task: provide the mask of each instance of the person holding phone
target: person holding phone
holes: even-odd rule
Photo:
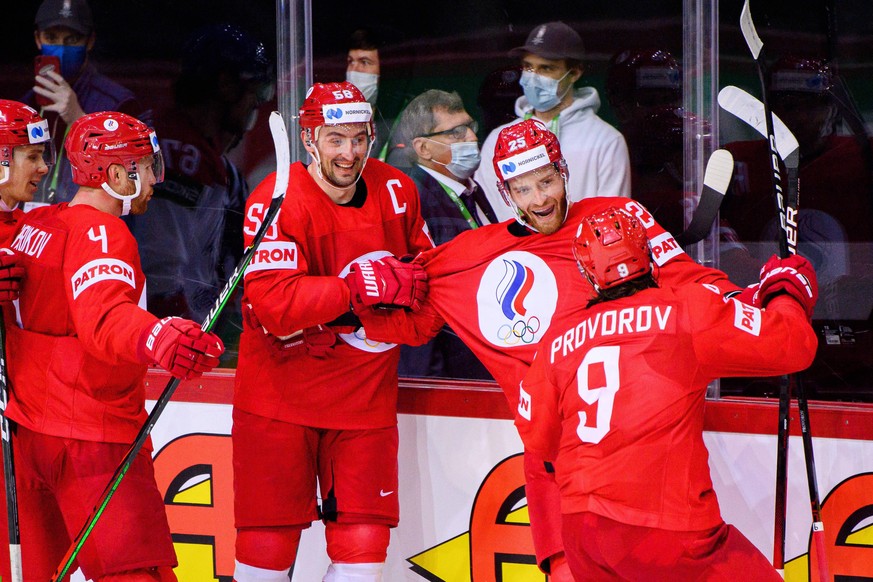
[[[63,142],[70,124],[87,113],[102,111],[116,111],[128,114],[151,126],[151,113],[140,104],[133,92],[98,72],[88,58],[95,44],[96,38],[92,12],[86,0],[45,0],[40,4],[35,17],[34,41],[39,52],[34,61],[34,86],[21,100],[34,107],[47,119],[59,160],[47,179],[42,182],[34,200],[51,203],[69,201],[77,189],[72,180],[69,161],[63,151]]]

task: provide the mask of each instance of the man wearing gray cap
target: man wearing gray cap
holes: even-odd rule
[[[584,70],[584,48],[580,35],[565,23],[557,21],[538,25],[530,33],[525,44],[510,51],[510,56],[520,56],[522,74],[519,82],[525,94],[517,99],[515,109],[519,119],[494,129],[482,144],[482,159],[492,159],[498,134],[504,127],[532,117],[537,118],[559,137],[569,170],[568,200],[572,203],[586,197],[601,196],[630,196],[630,170],[627,146],[621,133],[596,115],[600,105],[600,97],[593,87],[574,88],[574,83],[582,77]],[[491,164],[481,164],[474,177],[484,189],[500,220],[514,218],[506,205],[502,204],[497,185],[497,177]]]
[[[151,114],[140,105],[133,92],[99,73],[89,61],[88,56],[96,41],[92,11],[86,0],[45,0],[40,4],[35,17],[34,41],[41,57],[57,57],[60,62],[60,71],[50,67],[36,66],[34,86],[21,100],[35,108],[48,120],[57,153],[57,162],[50,174],[41,184],[34,200],[53,203],[71,200],[78,187],[72,183],[71,169],[63,148],[63,142],[67,127],[84,114],[102,111],[116,111],[132,115],[151,126]]]

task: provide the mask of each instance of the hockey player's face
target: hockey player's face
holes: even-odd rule
[[[318,151],[323,177],[337,187],[343,188],[353,185],[361,173],[368,151],[369,142],[366,124],[358,124],[322,126],[315,145]]]
[[[44,145],[26,145],[14,147],[13,156],[10,166],[4,170],[9,173],[9,180],[0,187],[4,202],[11,206],[19,202],[26,202],[32,200],[41,180],[49,171],[43,157]]]
[[[514,178],[507,181],[510,195],[527,223],[542,234],[552,234],[560,228],[566,216],[567,204],[563,178],[554,165],[549,165]]]
[[[130,214],[135,215],[143,214],[146,210],[149,202],[153,194],[154,186],[157,181],[154,165],[155,161],[155,156],[150,155],[141,159],[137,164],[137,168],[141,185],[141,191],[139,196],[131,201],[131,207]],[[135,184],[131,183],[133,189],[130,193],[135,192]]]

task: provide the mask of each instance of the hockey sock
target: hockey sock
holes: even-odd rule
[[[290,567],[284,570],[271,570],[260,568],[235,561],[234,582],[289,582]]]
[[[236,559],[238,564],[251,566],[268,571],[289,571],[295,560],[302,530],[298,527],[286,526],[284,527],[263,527],[241,528],[237,529],[236,548]],[[272,580],[269,578],[252,578],[252,580]]]
[[[367,524],[342,524],[334,522],[328,522],[326,526],[327,553],[333,563],[339,564],[381,563],[386,560],[391,531],[387,525]]]
[[[326,574],[321,582],[381,582],[384,563],[334,563],[329,566]]]

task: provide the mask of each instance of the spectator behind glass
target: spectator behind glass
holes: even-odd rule
[[[873,373],[873,267],[873,173],[870,139],[861,126],[853,136],[839,133],[844,124],[852,128],[851,96],[840,93],[839,80],[830,64],[817,56],[796,54],[779,57],[769,68],[767,79],[771,108],[799,141],[799,170],[798,253],[809,259],[818,274],[822,296],[813,317],[824,338],[815,362],[805,376],[811,393],[853,398],[870,392],[858,390]],[[721,207],[720,267],[738,284],[750,283],[761,264],[774,249],[778,226],[771,177],[769,147],[765,139],[726,143],[735,160],[734,178]],[[747,382],[724,382],[721,390],[741,390],[747,394],[774,393],[779,383],[762,381],[752,389]],[[787,190],[787,173],[782,169],[783,189]]]
[[[370,151],[370,157],[376,157],[382,161],[386,161],[388,150],[387,145],[395,125],[386,120],[378,104],[379,90],[379,82],[381,70],[379,48],[385,44],[381,35],[371,29],[362,28],[355,31],[349,36],[348,43],[346,81],[351,83],[359,89],[373,108],[374,121],[376,126],[376,139]]]
[[[519,82],[525,94],[517,99],[514,109],[518,117],[512,124],[532,117],[540,120],[560,139],[569,169],[570,180],[567,197],[571,203],[592,196],[630,196],[630,173],[627,147],[621,133],[597,116],[601,98],[593,87],[572,88],[584,73],[584,49],[581,37],[564,22],[551,22],[536,26],[530,33],[525,44],[510,51],[510,55],[520,57],[522,72]],[[474,177],[485,191],[500,220],[512,218],[512,214],[502,202],[497,185],[497,177],[491,164],[482,164]],[[493,157],[497,136],[507,124],[493,130],[482,145],[482,157],[487,160]]]
[[[259,106],[271,98],[274,90],[272,64],[262,43],[232,24],[219,24],[200,29],[189,37],[183,47],[180,75],[174,84],[174,104],[157,117],[156,127],[167,168],[165,182],[156,186],[150,212],[133,218],[129,223],[142,251],[142,265],[148,281],[148,310],[160,317],[175,315],[203,321],[243,252],[243,210],[249,191],[245,178],[226,155],[256,123]],[[236,345],[241,324],[236,300],[230,317],[223,317],[225,328],[220,331],[228,346]]]
[[[835,80],[829,65],[819,58],[792,55],[780,58],[771,67],[767,78],[772,111],[781,118],[799,141],[800,167],[799,251],[813,263],[826,294],[831,282],[853,271],[858,275],[870,273],[862,263],[853,268],[848,261],[862,261],[869,265],[870,257],[863,258],[862,245],[856,245],[859,253],[848,256],[846,242],[869,244],[873,237],[871,202],[871,169],[870,144],[867,137],[838,135],[837,128],[841,111],[833,93]],[[776,220],[769,166],[768,146],[763,139],[730,143],[725,146],[734,155],[735,167],[733,181],[722,206],[722,218],[737,241],[758,242],[775,240]],[[762,249],[758,253],[752,249],[752,268],[741,268],[740,252],[723,266],[731,276],[736,273],[738,283],[745,284],[772,249]],[[841,301],[839,305],[860,307],[852,301]],[[821,309],[828,306],[829,301],[822,301]]]
[[[69,201],[76,192],[67,155],[63,148],[67,129],[72,122],[87,113],[102,111],[116,111],[128,114],[150,125],[152,112],[142,107],[133,92],[99,73],[89,58],[96,41],[92,11],[86,0],[44,0],[36,12],[34,38],[39,54],[60,57],[61,72],[47,71],[35,76],[33,88],[21,100],[35,108],[47,119],[57,154],[57,162],[47,179],[42,182],[34,200],[51,203]],[[49,104],[40,107],[37,98]]]
[[[476,134],[477,124],[466,110],[459,94],[434,89],[426,91],[413,99],[404,111],[399,122],[399,134],[410,147],[402,149],[410,158],[410,168],[405,170],[415,183],[421,202],[421,212],[436,245],[449,241],[462,232],[497,222],[496,216],[481,188],[471,177],[480,164],[478,141]],[[419,347],[401,346],[400,376],[435,376],[451,378],[492,379],[486,369],[447,325],[430,342]]]

